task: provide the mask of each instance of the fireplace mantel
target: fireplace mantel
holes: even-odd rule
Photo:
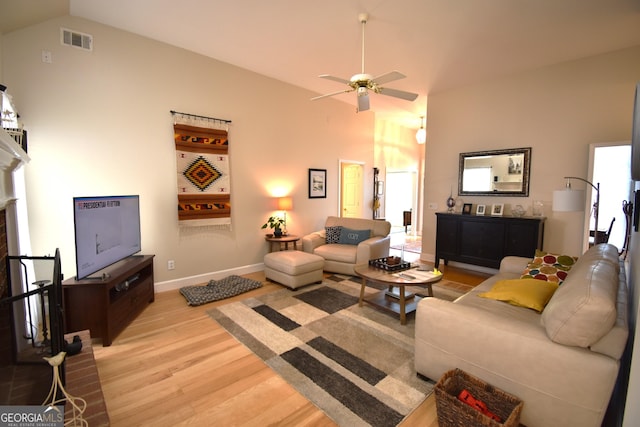
[[[15,199],[14,189],[12,175],[15,170],[30,160],[27,154],[11,136],[5,129],[0,127],[0,209],[2,209],[11,201]]]

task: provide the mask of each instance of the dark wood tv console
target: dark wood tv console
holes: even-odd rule
[[[499,269],[501,258],[511,255],[533,258],[536,249],[542,249],[545,217],[482,216],[470,214],[436,213],[437,219],[435,267],[439,266],[440,259],[444,259],[446,265],[450,260],[470,264]]]
[[[74,278],[63,281],[63,304],[65,327],[66,333],[89,329],[92,338],[101,338],[103,346],[109,346],[117,335],[149,304],[154,301],[154,284],[153,261],[154,255],[139,255],[129,257],[103,270],[104,275],[98,279],[85,279],[78,281]]]

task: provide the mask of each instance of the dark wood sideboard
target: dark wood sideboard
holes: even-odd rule
[[[107,274],[101,279],[85,279],[78,281],[74,278],[63,281],[63,305],[66,333],[89,329],[92,338],[101,338],[103,346],[110,346],[113,340],[146,306],[154,301],[154,285],[153,262],[154,255],[138,255],[129,257],[103,270]]]
[[[513,255],[533,258],[536,249],[542,249],[545,217],[482,216],[450,213],[436,213],[437,218],[435,266],[438,267],[442,258],[446,265],[449,261],[453,261],[493,268],[499,268],[501,259],[506,256]]]

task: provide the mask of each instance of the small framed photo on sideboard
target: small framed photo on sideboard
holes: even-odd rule
[[[504,204],[493,204],[492,207],[491,215],[494,216],[502,216],[503,214],[503,212]]]
[[[476,210],[476,215],[485,215],[485,205],[482,205],[478,204]]]
[[[462,214],[471,214],[472,206],[472,204],[468,203],[466,203],[463,205]]]

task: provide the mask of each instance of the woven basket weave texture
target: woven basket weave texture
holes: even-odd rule
[[[459,369],[454,369],[444,373],[435,387],[436,404],[439,427],[515,427],[519,426],[520,415],[524,404],[520,399],[501,390]],[[502,424],[488,417],[479,411],[460,401],[457,396],[464,388],[475,398],[485,403],[489,410],[500,417]]]

